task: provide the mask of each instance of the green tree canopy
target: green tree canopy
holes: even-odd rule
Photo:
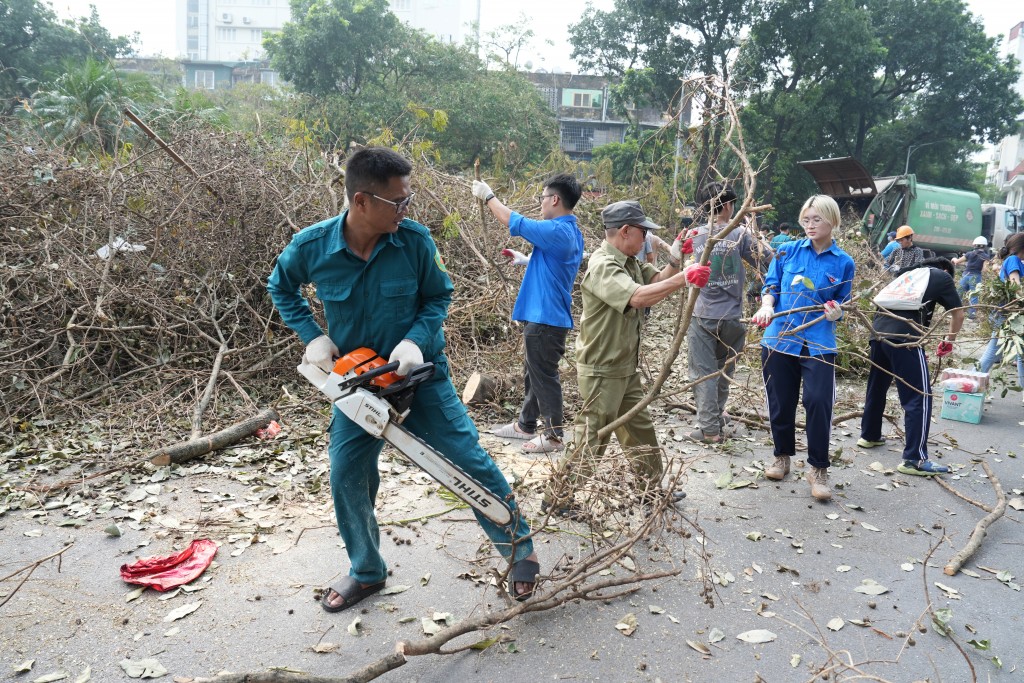
[[[342,145],[378,138],[382,131],[399,140],[413,134],[434,143],[442,162],[451,167],[466,167],[478,156],[486,163],[499,147],[516,150],[515,158],[539,162],[556,144],[557,124],[536,90],[523,76],[510,69],[487,71],[482,61],[468,47],[440,42],[399,22],[384,0],[292,0],[292,19],[280,33],[264,41],[273,64],[298,90],[322,102],[323,129],[335,138],[328,143]]]
[[[969,157],[982,143],[998,140],[1012,130],[1024,104],[1014,90],[1018,66],[1012,57],[999,57],[996,41],[986,36],[980,22],[970,14],[962,0],[827,0],[778,0],[764,4],[745,45],[738,72],[749,99],[743,115],[751,144],[767,161],[761,184],[769,201],[796,206],[813,187],[808,175],[794,165],[797,160],[853,155],[877,176],[903,173],[909,147],[929,143],[914,154],[914,169],[921,180],[941,185],[970,186],[972,173]]]
[[[963,0],[668,0],[618,0],[610,13],[589,8],[569,32],[575,57],[583,66],[620,79],[648,66],[657,75],[646,80],[650,103],[667,107],[678,77],[715,74],[730,85],[742,104],[747,146],[755,166],[761,166],[757,190],[764,199],[790,210],[815,189],[810,177],[795,165],[798,160],[854,155],[877,175],[903,173],[908,146],[930,143],[914,155],[914,167],[922,181],[963,186],[971,182],[970,155],[982,143],[999,139],[1011,131],[1024,106],[1013,86],[1019,75],[1014,57],[1000,57],[995,40],[987,37],[979,20],[970,14]],[[715,126],[702,124],[698,142],[698,178],[711,165],[721,165]]]
[[[100,23],[96,9],[92,6],[90,16],[71,20],[58,20],[50,5],[37,0],[0,0],[0,99],[5,110],[11,111],[19,98],[27,98],[32,92],[29,82],[44,83],[52,80],[61,74],[64,60],[81,61],[90,56],[102,60],[131,55],[138,35],[113,37]]]

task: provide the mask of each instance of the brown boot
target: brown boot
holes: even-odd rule
[[[790,471],[790,456],[777,456],[772,465],[765,469],[765,474],[766,478],[777,481],[783,480]]]
[[[806,476],[807,481],[811,484],[811,496],[820,501],[826,501],[831,499],[832,495],[831,489],[829,488],[827,476],[827,468],[819,468],[811,467]]]

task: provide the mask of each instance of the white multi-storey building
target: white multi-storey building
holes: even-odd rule
[[[401,20],[410,26],[420,29],[442,42],[462,44],[468,36],[473,35],[474,26],[479,26],[481,0],[388,0],[392,12]]]
[[[257,61],[265,57],[262,41],[265,34],[280,30],[290,18],[289,0],[177,0],[178,53],[192,61],[219,62]],[[389,0],[390,8],[398,18],[411,26],[421,29],[443,42],[462,43],[479,21],[480,0]]]
[[[988,179],[1002,191],[1008,193],[1005,203],[1018,209],[1024,209],[1024,114],[1018,118],[1018,126],[1016,134],[1004,138],[994,152]],[[1021,21],[1010,30],[1006,46],[1006,52],[1015,56],[1021,69],[1016,86],[1017,92],[1024,96],[1024,21]]]
[[[262,44],[264,35],[281,29],[290,16],[289,0],[177,0],[178,53],[193,61],[227,62],[258,61],[265,56]]]

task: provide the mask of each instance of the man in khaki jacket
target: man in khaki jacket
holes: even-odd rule
[[[680,272],[678,260],[674,256],[662,270],[634,258],[642,248],[647,232],[662,229],[646,217],[637,201],[620,201],[607,206],[602,213],[606,239],[589,259],[587,271],[582,281],[582,312],[576,346],[578,381],[583,407],[576,416],[571,439],[545,495],[543,509],[569,516],[577,516],[579,512],[572,500],[572,494],[593,470],[594,461],[602,455],[611,437],[598,439],[598,431],[634,407],[644,395],[637,368],[644,309],[652,306],[689,283],[699,287],[707,283],[710,268],[695,263]],[[661,488],[663,469],[658,440],[646,407],[615,432],[641,488],[645,490],[644,503],[654,503]],[[674,502],[685,497],[683,492],[672,492]]]

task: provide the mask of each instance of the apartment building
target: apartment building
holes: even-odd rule
[[[526,74],[558,119],[560,135],[560,147],[571,158],[590,161],[593,149],[602,145],[614,142],[624,142],[630,122],[615,113],[610,101],[609,92],[610,81],[606,77],[592,75],[539,72]],[[666,125],[667,121],[662,111],[652,108],[639,108],[627,103],[626,108],[631,118],[642,127],[654,129]],[[689,120],[689,104],[683,118]]]
[[[1024,113],[1018,119],[1018,126],[1016,134],[1004,138],[995,149],[989,166],[988,179],[1007,195],[1004,203],[1018,209],[1024,209]],[[1006,53],[1014,55],[1021,67],[1016,87],[1018,92],[1024,97],[1024,20],[1010,29],[1005,48]]]

